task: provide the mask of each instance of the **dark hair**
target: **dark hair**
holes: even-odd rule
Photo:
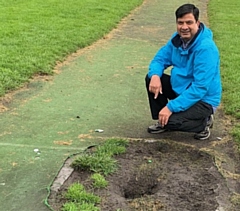
[[[199,9],[192,4],[185,4],[181,6],[176,10],[175,14],[176,18],[177,21],[178,18],[182,18],[183,16],[187,14],[192,13],[196,21],[198,21],[199,17]]]

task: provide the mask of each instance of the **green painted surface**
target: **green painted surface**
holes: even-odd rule
[[[0,196],[1,211],[43,211],[48,210],[44,203],[47,193],[47,188],[51,183],[66,158],[72,154],[80,152],[89,146],[106,138],[114,136],[126,138],[141,138],[152,137],[146,131],[147,126],[152,123],[149,110],[144,80],[150,61],[158,49],[169,37],[175,30],[175,20],[174,13],[176,8],[185,1],[179,1],[175,0],[170,2],[160,0],[156,1],[146,1],[141,8],[135,11],[133,15],[127,18],[127,22],[114,32],[111,38],[101,41],[92,48],[87,49],[80,55],[61,67],[61,73],[54,76],[53,80],[47,81],[37,81],[30,83],[27,89],[15,95],[8,111],[0,114],[1,127],[0,132]],[[103,133],[94,132],[95,129],[104,129]],[[38,156],[34,149],[39,149],[42,153]]]

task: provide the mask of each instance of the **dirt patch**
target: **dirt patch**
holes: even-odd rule
[[[174,143],[159,141],[131,141],[126,153],[115,157],[119,163],[119,168],[117,172],[107,177],[109,184],[107,188],[102,190],[95,190],[91,187],[90,178],[91,173],[84,171],[74,171],[57,192],[51,192],[49,199],[49,204],[55,210],[60,210],[64,201],[63,196],[68,186],[75,182],[80,182],[89,190],[100,196],[102,200],[99,206],[103,211],[114,211],[118,209],[126,211],[136,210],[137,211],[154,211],[160,210],[177,211],[181,210],[202,211],[209,210],[207,211],[238,210],[232,208],[230,203],[231,193],[228,187],[226,179],[220,173],[214,162],[214,157],[207,153],[190,146],[186,146]]]

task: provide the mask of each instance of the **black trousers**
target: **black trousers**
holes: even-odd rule
[[[202,101],[199,101],[187,110],[180,112],[176,113],[172,113],[166,126],[165,127],[166,129],[180,131],[191,132],[195,132],[197,133],[203,131],[206,126],[208,117],[214,112],[211,105],[206,103]],[[157,99],[154,99],[154,94],[149,92],[150,79],[147,74],[146,79],[146,85],[152,117],[153,120],[158,120],[159,113],[161,109],[165,107],[169,100],[175,99],[177,96],[173,90],[170,81],[170,75],[163,74],[161,78],[162,88],[162,94],[159,93]]]

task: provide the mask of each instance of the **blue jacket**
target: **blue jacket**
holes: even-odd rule
[[[182,42],[180,36],[176,32],[172,37],[167,43],[167,44],[160,49],[150,64],[148,75],[151,79],[152,75],[157,75],[161,77],[165,69],[172,66],[171,73],[171,84],[174,91],[178,97],[168,102],[167,106],[171,112],[177,112],[184,111],[196,103],[200,100],[216,107],[220,104],[222,88],[221,86],[220,69],[220,61],[218,49],[213,40],[213,35],[210,29],[208,29],[205,25],[201,23],[200,28],[198,32],[185,50],[182,47]]]

